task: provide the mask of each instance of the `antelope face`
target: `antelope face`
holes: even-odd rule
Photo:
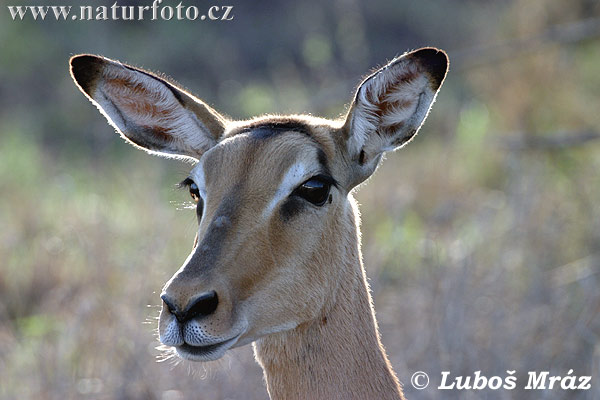
[[[330,126],[310,127],[306,122],[269,120],[255,123],[250,127],[235,129],[230,136],[205,153],[184,182],[197,204],[199,226],[194,248],[185,263],[166,285],[162,293],[163,305],[159,326],[161,343],[176,347],[179,356],[194,360],[217,359],[230,347],[251,342],[266,334],[293,328],[300,323],[317,317],[336,275],[326,267],[331,265],[327,240],[336,224],[346,193],[335,179],[330,164],[335,158],[335,149],[329,138]]]
[[[183,265],[166,284],[161,295],[163,302],[159,323],[160,342],[174,348],[181,357],[197,361],[218,359],[229,348],[246,344],[272,333],[288,330],[317,319],[334,299],[340,280],[349,273],[343,262],[357,245],[350,191],[374,172],[384,151],[399,148],[412,139],[424,120],[446,74],[447,62],[446,54],[436,49],[421,49],[398,58],[367,78],[360,86],[345,120],[336,122],[302,116],[261,118],[246,122],[230,122],[204,103],[170,82],[144,71],[102,57],[83,55],[71,58],[71,73],[79,87],[126,140],[148,152],[187,158],[196,163],[184,183],[197,205],[198,229],[193,248]]]

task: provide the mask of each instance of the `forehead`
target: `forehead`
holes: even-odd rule
[[[280,182],[290,170],[297,171],[292,175],[300,180],[320,173],[330,175],[328,149],[313,127],[301,122],[286,121],[284,122],[266,122],[242,127],[233,131],[222,141],[206,153],[192,171],[192,177],[207,187],[217,184],[221,187],[228,186],[232,184],[248,186],[248,185],[263,186],[269,182]]]

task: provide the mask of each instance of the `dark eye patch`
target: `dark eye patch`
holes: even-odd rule
[[[294,196],[285,200],[281,207],[280,212],[281,217],[284,222],[288,221],[303,211],[307,207],[307,203],[301,198]]]

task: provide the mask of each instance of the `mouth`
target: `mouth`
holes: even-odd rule
[[[191,361],[212,361],[221,358],[227,350],[233,346],[239,339],[240,335],[239,335],[219,343],[202,346],[196,346],[185,343],[180,346],[176,346],[175,349],[179,357]]]

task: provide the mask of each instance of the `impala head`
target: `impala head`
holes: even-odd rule
[[[243,122],[230,122],[204,103],[165,79],[102,57],[82,55],[71,58],[71,72],[78,86],[128,142],[149,152],[186,158],[196,163],[184,182],[197,205],[198,230],[192,251],[181,267],[165,285],[161,296],[163,303],[159,325],[160,340],[165,345],[174,347],[182,358],[202,361],[220,358],[228,348],[249,343],[265,335],[290,329],[319,317],[325,305],[333,300],[340,277],[348,271],[341,262],[357,241],[350,191],[374,172],[384,152],[400,148],[414,137],[426,117],[445,76],[448,62],[444,52],[429,48],[405,54],[366,78],[359,87],[345,120],[332,121],[303,116],[265,117]]]

